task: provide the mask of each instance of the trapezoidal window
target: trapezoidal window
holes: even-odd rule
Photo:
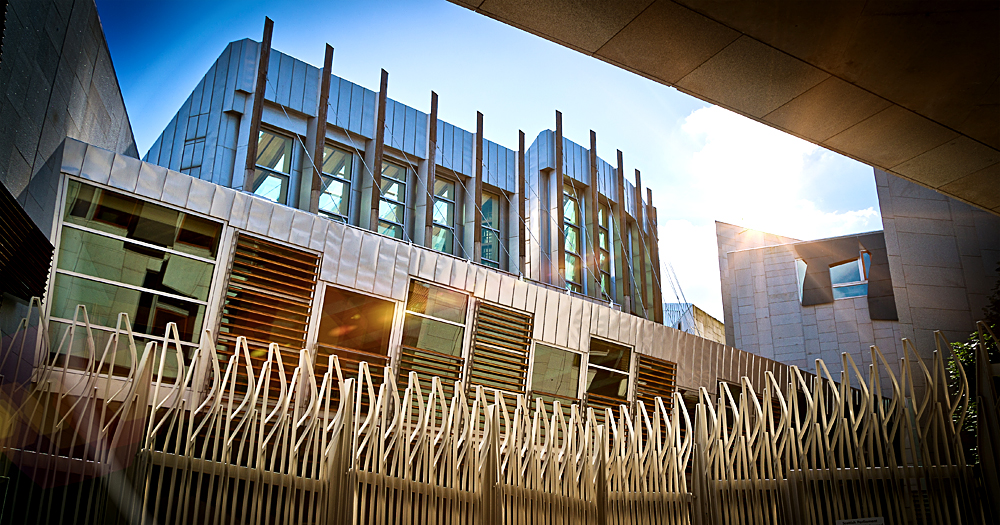
[[[588,405],[597,409],[609,408],[617,409],[619,405],[628,404],[628,399],[632,349],[626,346],[595,338],[591,338],[586,381],[586,396]]]
[[[868,275],[870,268],[870,254],[866,251],[861,251],[859,258],[830,266],[830,277],[834,299],[866,296],[868,292]]]

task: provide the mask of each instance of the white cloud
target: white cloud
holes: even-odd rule
[[[854,169],[867,169],[807,142],[718,107],[707,107],[693,111],[680,128],[694,142],[696,149],[682,166],[669,186],[654,189],[660,196],[667,195],[667,202],[658,204],[661,224],[659,230],[662,261],[672,263],[687,298],[721,320],[722,308],[714,220],[722,221],[804,240],[881,229],[881,219],[876,207],[840,210],[823,209],[817,203],[821,197],[811,185],[809,173],[833,176],[846,165]],[[664,278],[664,301],[674,301],[674,294]]]

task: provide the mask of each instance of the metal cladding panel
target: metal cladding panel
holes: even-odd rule
[[[454,259],[446,256],[438,256],[437,258],[433,276],[433,281],[441,283],[448,283],[450,279]]]
[[[269,203],[272,209],[267,231],[268,236],[288,243],[291,229],[291,223],[295,210],[286,206],[276,205]]]
[[[466,278],[465,285],[464,289],[470,294],[475,292],[478,280],[478,274],[476,270],[476,267],[471,264],[466,262],[467,267],[468,265]]]
[[[543,338],[546,307],[546,302],[548,295],[545,289],[533,286],[530,289],[528,297],[530,301],[532,293],[534,296],[534,306],[533,311],[534,315],[533,328],[533,338],[539,340],[544,340]]]
[[[512,193],[516,191],[516,152],[508,149],[496,143],[487,140],[484,150],[485,156],[484,162],[486,166],[486,173],[484,173],[484,181],[493,186]]]
[[[486,274],[484,299],[491,302],[498,303],[500,296],[500,287],[501,283],[500,274],[494,271],[487,271]]]
[[[404,142],[404,150],[411,154],[418,155],[418,154],[416,147],[418,142],[417,139],[417,112],[414,108],[406,107],[405,110],[405,120],[404,127],[405,131]],[[425,155],[419,155],[422,157]]]
[[[301,210],[294,210],[289,237],[289,242],[302,247],[309,247],[311,234],[313,227],[314,219],[322,220],[315,216]]]
[[[168,170],[165,181],[161,200],[170,204],[183,207],[186,204],[192,178],[189,176],[172,170]]]
[[[342,246],[347,246],[349,249],[341,251],[339,267],[336,280],[337,283],[346,286],[355,287],[356,285],[360,254],[360,247],[362,245],[364,234],[359,230],[345,226],[343,228],[343,235]]]
[[[511,278],[513,281],[512,288],[511,307],[524,311],[528,311],[527,300],[527,290],[529,286],[521,280]]]
[[[616,168],[602,159],[598,158],[598,189],[600,193],[608,198],[615,203],[619,202],[617,182]]]
[[[395,300],[401,301],[405,300],[409,282],[410,274],[410,263],[417,249],[408,244],[398,244],[396,251],[393,274],[392,287],[390,297]]]
[[[230,214],[230,226],[241,229],[246,228],[249,221],[250,206],[253,199],[246,194],[241,192],[235,192],[233,199],[233,203],[232,210]]]
[[[313,217],[313,220],[310,226],[308,247],[312,249],[320,252],[324,251],[326,240],[327,231],[332,221],[326,220],[319,217]]]
[[[394,275],[396,268],[396,253],[397,247],[406,246],[397,242],[392,242],[383,240],[380,244],[377,261],[374,287],[373,292],[377,295],[385,297],[391,297],[393,284]]]
[[[380,236],[364,232],[362,236],[357,270],[356,287],[361,290],[372,293],[374,289],[376,267],[380,245],[384,239]]]
[[[337,281],[339,273],[339,268],[341,261],[343,245],[347,227],[338,223],[330,223],[326,233],[323,254],[324,261],[322,279],[332,282]]]
[[[141,163],[138,159],[120,154],[115,156],[111,168],[108,184],[113,187],[122,189],[131,192],[135,191]]]
[[[438,144],[440,148],[440,155],[436,160],[437,164],[458,173],[470,177],[474,175],[474,152],[473,148],[474,140],[474,134],[464,130],[444,121],[439,121],[438,128]]]
[[[372,138],[376,135],[374,129],[377,110],[377,95],[374,91],[362,89],[361,97],[362,101],[361,130],[361,134],[366,137]]]
[[[187,208],[198,213],[209,214],[211,210],[213,199],[217,189],[222,190],[217,185],[198,179],[192,178],[190,182],[190,186],[186,204]]]
[[[307,79],[308,66],[303,62],[299,60],[294,60],[292,69],[291,90],[289,101],[289,107],[303,113],[313,115],[316,104],[314,99],[312,106],[306,110],[304,103],[306,84],[311,83]],[[315,70],[313,70],[310,79],[315,78]]]
[[[569,347],[569,334],[571,321],[572,303],[576,301],[572,296],[565,294],[559,294],[559,306],[557,315],[552,321],[556,326],[556,345]]]
[[[500,274],[500,282],[498,303],[508,307],[514,307],[513,301],[516,279],[509,275],[504,274]]]
[[[492,272],[487,271],[485,268],[475,265],[471,267],[474,268],[476,277],[475,288],[473,294],[478,298],[485,299],[486,295],[487,275]]]
[[[554,159],[555,158],[554,145],[555,135],[553,130],[542,130],[528,149],[534,149],[537,159],[537,171],[555,168]]]
[[[350,128],[350,120],[352,96],[351,98],[353,84],[331,74],[330,92],[329,97],[328,122],[338,127],[356,132],[361,128],[355,129]]]
[[[568,322],[564,321],[559,325],[568,325],[567,344],[565,345],[569,348],[577,349],[581,348],[581,339],[584,339],[583,334],[583,306],[585,302],[572,297],[569,303],[570,313]]]
[[[564,137],[563,140],[563,166],[564,174],[581,183],[589,184],[589,168],[587,159],[589,158],[588,150],[585,148]]]
[[[249,93],[253,93],[256,80],[256,70],[261,43],[247,39],[242,41],[241,56],[239,71],[239,79],[237,89]]]
[[[462,137],[463,140],[462,145],[463,173],[473,176],[475,173],[475,134],[470,132],[463,132]]]
[[[113,152],[93,146],[89,146],[85,154],[83,164],[80,173],[80,177],[103,184],[107,184],[109,178],[115,155]]]
[[[467,281],[468,280],[469,264],[464,261],[456,261],[452,266],[451,273],[448,277],[447,283],[451,286],[460,289],[464,289]]]
[[[438,257],[436,253],[428,250],[420,250],[420,262],[419,269],[416,275],[422,279],[429,280],[434,280]]]
[[[232,191],[225,191],[220,188],[214,192],[210,209],[209,214],[214,217],[225,220],[231,220],[233,209],[233,203],[237,193]]]
[[[242,54],[242,49],[246,44],[246,40],[243,41],[233,42],[229,44],[223,54],[227,59],[226,75],[222,89],[222,94],[221,105],[222,111],[229,111],[236,110],[241,113],[244,111],[242,107],[237,108],[234,102],[236,98],[235,93],[240,75],[240,61]]]
[[[259,234],[266,235],[269,229],[273,207],[269,205],[269,202],[259,198],[254,197],[250,197],[250,206],[248,219],[246,229]]]

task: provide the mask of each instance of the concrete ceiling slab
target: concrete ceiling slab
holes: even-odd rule
[[[685,92],[971,204],[996,212],[1000,175],[994,167],[1000,151],[1000,1],[962,0],[943,2],[920,0],[846,0],[833,2],[697,0],[471,0],[451,0],[460,5]]]

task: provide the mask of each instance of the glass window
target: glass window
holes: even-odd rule
[[[501,201],[499,195],[483,192],[482,197],[482,230],[481,261],[484,265],[496,268],[501,268],[501,242],[502,242],[500,221],[501,217]]]
[[[111,328],[115,326],[118,312],[126,312],[136,333],[162,337],[168,322],[177,322],[180,338],[193,344],[198,340],[210,290],[221,231],[221,224],[149,202],[70,180],[67,189],[67,200],[56,258],[56,276],[52,285],[51,313],[54,318],[72,320],[77,303],[87,305],[91,323]]]
[[[257,151],[256,168],[251,189],[252,193],[272,201],[287,205],[288,188],[291,169],[292,139],[263,130],[259,132]]]
[[[392,302],[378,299],[334,287],[329,285],[326,289],[317,341],[321,346],[352,350],[370,354],[387,355],[393,318],[394,306]]]
[[[531,392],[570,398],[578,398],[578,393],[581,363],[581,354],[541,344],[536,342],[534,350]]]
[[[801,303],[803,299],[804,281],[806,273],[807,267],[807,263],[802,259],[796,259],[795,263],[796,267],[796,271],[798,287],[798,291],[800,302]]]
[[[864,296],[868,293],[867,279],[870,268],[870,256],[869,252],[861,251],[857,259],[830,266],[829,270],[834,299]]]
[[[350,201],[350,183],[352,175],[353,156],[348,152],[329,146],[325,146],[324,153],[322,180],[322,191],[319,198],[319,213],[348,223]]]
[[[407,311],[403,329],[402,345],[459,357],[462,351],[468,298],[466,294],[431,285],[418,281],[412,281],[406,307]]]
[[[584,289],[583,283],[582,248],[581,240],[582,222],[581,212],[575,188],[566,184],[563,195],[563,213],[564,217],[563,230],[563,237],[565,256],[565,272],[566,288],[572,291],[583,293]]]
[[[401,166],[388,162],[383,162],[379,186],[381,197],[379,208],[379,232],[402,240],[404,236],[404,225],[406,194],[406,169]]]
[[[434,182],[434,199],[432,217],[433,221],[432,234],[432,249],[447,253],[453,253],[455,233],[455,212],[456,208],[455,183],[446,179],[436,178]]]
[[[630,366],[631,362],[631,348],[595,338],[591,338],[587,372],[586,387],[587,393],[607,398],[613,398],[624,401],[628,395]]]
[[[614,294],[613,271],[613,262],[610,252],[610,210],[607,205],[601,204],[598,209],[598,220],[599,268],[601,275],[601,288],[605,299],[609,301],[613,301]]]

